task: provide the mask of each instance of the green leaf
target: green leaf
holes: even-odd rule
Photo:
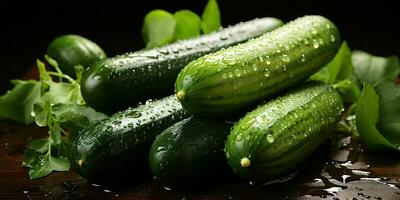
[[[11,81],[14,85],[14,88],[2,96],[0,98],[0,118],[6,119],[10,119],[21,123],[28,124],[32,122],[33,118],[31,114],[33,110],[33,106],[35,103],[40,101],[40,82],[33,80],[26,81],[18,80],[13,80]]]
[[[328,84],[334,84],[338,82],[349,78],[352,72],[351,52],[350,49],[345,41],[344,41],[341,46],[338,52],[330,63],[329,63],[323,68],[318,72],[312,76],[311,77],[312,80],[316,80],[321,81]]]
[[[361,51],[354,51],[352,55],[352,60],[354,68],[354,71],[358,79],[362,82],[368,82],[372,84],[388,76],[392,81],[397,77],[400,71],[400,67],[399,60],[397,56],[386,57],[382,57],[374,56],[365,52]]]
[[[53,107],[53,112],[55,117],[55,121],[60,124],[61,127],[67,129],[69,133],[75,134],[90,124],[96,121],[103,119],[107,117],[105,114],[98,112],[91,108],[83,105],[71,104],[58,104]]]
[[[221,23],[219,7],[216,0],[209,0],[203,12],[202,17],[202,21],[201,25],[203,32],[203,33],[207,34],[217,30],[221,27]]]
[[[24,158],[24,159],[22,163],[22,166],[32,168],[30,167],[36,166],[39,161],[40,158],[43,154],[33,149],[28,149],[25,151]]]
[[[199,16],[195,13],[189,10],[181,10],[176,12],[175,12],[173,17],[176,21],[176,23],[174,35],[174,40],[179,40],[191,38],[200,35],[201,31],[201,20]]]
[[[390,142],[380,133],[376,127],[376,124],[378,120],[379,112],[379,97],[373,88],[370,84],[365,84],[357,103],[356,114],[356,124],[358,132],[360,136],[366,145],[370,148],[376,150],[385,149],[387,148],[398,149]]]
[[[53,104],[64,103],[76,103],[80,104],[81,102],[81,97],[82,99],[80,92],[77,87],[73,84],[62,82],[50,82],[49,86],[49,90],[44,94],[49,101]]]
[[[28,147],[28,149],[31,149],[41,153],[46,153],[48,151],[49,147],[48,141],[49,142],[48,138],[43,138],[41,139],[36,139],[31,141]]]
[[[172,14],[166,11],[157,9],[149,12],[145,17],[142,29],[142,34],[144,41],[146,44],[146,48],[151,48],[164,45],[169,43],[173,41],[174,37],[174,33],[176,22]]]
[[[377,123],[377,127],[380,132],[393,144],[398,147],[400,147],[400,85],[395,84],[392,80],[388,78],[381,81],[376,85],[374,87],[376,91],[380,98],[379,105],[379,118]]]
[[[29,174],[30,178],[33,179],[40,178],[48,175],[53,171],[68,171],[70,166],[70,164],[67,158],[63,157],[54,157],[49,154],[45,154],[38,157],[38,160],[35,165],[30,167]]]

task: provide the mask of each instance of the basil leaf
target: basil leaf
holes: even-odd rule
[[[67,129],[69,133],[74,134],[78,133],[81,130],[93,122],[98,121],[107,117],[105,114],[98,112],[91,108],[83,105],[71,104],[58,104],[53,107],[53,112],[55,119],[60,125],[62,128]]]
[[[352,60],[355,73],[358,79],[362,82],[368,82],[372,84],[388,76],[392,81],[398,76],[400,71],[400,67],[399,60],[397,56],[386,57],[382,57],[374,56],[365,52],[361,51],[354,51],[352,54]]]
[[[379,97],[379,118],[377,123],[377,127],[380,132],[393,144],[398,147],[400,147],[400,85],[398,85],[388,78],[381,81],[376,85],[374,87]]]
[[[203,12],[202,17],[202,21],[201,25],[203,32],[203,33],[207,34],[217,30],[221,27],[221,23],[219,7],[216,0],[209,0]]]
[[[189,10],[181,10],[176,12],[175,12],[173,16],[176,21],[176,23],[174,35],[174,40],[179,40],[191,38],[200,35],[201,31],[201,20],[199,16],[195,13]]]
[[[338,82],[349,78],[352,73],[351,53],[350,49],[345,41],[344,41],[341,46],[338,52],[330,63],[329,63],[317,73],[311,76],[311,79],[321,81],[328,84],[333,84]]]
[[[33,179],[40,178],[48,175],[53,171],[68,171],[70,166],[70,164],[67,158],[63,157],[54,157],[49,154],[44,154],[46,155],[42,155],[38,156],[38,161],[34,164],[37,164],[30,167],[29,174],[30,178]]]
[[[169,43],[173,41],[174,37],[174,33],[176,22],[172,14],[166,11],[157,9],[159,10],[154,10],[150,12],[145,16],[143,25],[142,30],[142,34],[144,41],[146,44],[146,48],[152,48],[164,45]]]
[[[357,103],[356,116],[356,124],[358,132],[360,136],[366,145],[370,148],[376,150],[391,148],[392,149],[398,149],[394,145],[385,138],[379,131],[376,126],[378,120],[379,112],[379,97],[371,85],[367,83],[365,84]]]
[[[31,149],[41,153],[44,153],[48,151],[49,147],[48,141],[49,142],[48,138],[43,138],[41,139],[36,139],[31,141],[28,147],[28,149]]]
[[[21,123],[28,124],[32,122],[33,118],[31,114],[33,110],[33,106],[36,102],[40,101],[40,82],[33,80],[26,81],[18,80],[13,80],[11,81],[14,85],[14,88],[2,96],[0,98],[0,118],[6,119],[10,119]]]

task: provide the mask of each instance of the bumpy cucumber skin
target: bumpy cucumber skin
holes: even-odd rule
[[[232,125],[222,121],[213,121],[192,117],[183,120],[170,127],[158,135],[151,148],[149,156],[149,161],[152,173],[158,179],[164,184],[170,188],[185,187],[199,182],[203,182],[227,167],[223,150],[226,139]]]
[[[175,86],[175,91],[183,106],[195,114],[212,116],[225,115],[245,108],[272,96],[304,80],[309,76],[317,71],[334,57],[341,43],[338,30],[332,22],[322,16],[307,16],[297,19],[258,38],[249,41],[202,57],[188,64],[178,76]]]
[[[189,117],[190,114],[182,108],[175,96],[170,96],[165,98],[139,106],[136,108],[130,108],[124,111],[119,112],[110,117],[93,124],[84,129],[73,142],[70,151],[70,158],[72,166],[78,173],[87,178],[100,178],[104,175],[116,173],[117,175],[120,168],[125,169],[128,162],[133,162],[135,166],[146,166],[148,152],[152,143],[157,135],[173,124],[185,118]],[[133,167],[131,170],[136,171]]]
[[[62,72],[71,76],[76,77],[74,66],[81,65],[85,68],[89,67],[91,65],[95,62],[106,58],[106,54],[101,47],[92,41],[88,39],[78,35],[63,35],[54,39],[49,45],[47,51],[47,55],[56,60]]]
[[[108,112],[122,109],[149,98],[157,98],[172,94],[174,90],[174,84],[178,74],[189,62],[206,54],[247,40],[251,38],[259,36],[280,26],[284,23],[276,18],[261,18],[242,23],[236,25],[211,34],[192,39],[184,40],[158,48],[130,53],[103,60],[90,67],[85,73],[82,81],[81,88],[83,97],[88,104],[97,110]]]
[[[339,119],[343,110],[343,102],[338,92],[328,85],[316,84],[313,84],[304,86],[259,107],[242,118],[233,128],[227,140],[225,147],[225,153],[229,164],[235,172],[244,178],[258,183],[262,183],[271,179],[279,177],[293,168],[309,155],[329,138],[329,134]],[[246,157],[251,162],[241,163]],[[244,164],[249,166],[243,168]]]

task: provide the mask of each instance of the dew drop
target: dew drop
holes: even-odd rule
[[[316,35],[317,33],[316,29],[313,28],[311,32],[313,35]]]
[[[137,118],[141,116],[141,113],[138,111],[133,111],[129,113],[126,115],[133,118]]]
[[[236,141],[241,141],[242,139],[242,133],[239,133],[236,138]]]
[[[274,142],[274,138],[273,135],[269,134],[266,136],[267,141],[270,143]]]
[[[250,135],[246,135],[245,138],[246,141],[249,141],[250,139]]]
[[[121,124],[121,121],[113,121],[112,123],[113,125],[117,125]]]
[[[335,39],[334,35],[330,35],[330,41],[333,42],[335,41]]]
[[[319,48],[319,42],[315,39],[313,39],[313,46],[315,49]]]
[[[228,77],[231,78],[233,77],[233,73],[232,72],[228,72]]]
[[[255,72],[256,71],[258,70],[257,66],[258,65],[254,64],[253,63],[252,68]]]
[[[235,69],[235,73],[236,77],[240,77],[241,75],[241,73],[239,69]]]
[[[270,71],[266,68],[264,72],[264,76],[267,77],[271,76],[270,75]]]
[[[290,62],[290,57],[288,55],[284,54],[283,54],[281,58],[282,61],[287,63]]]
[[[301,62],[305,62],[306,60],[304,53],[303,55],[302,53],[300,60]]]

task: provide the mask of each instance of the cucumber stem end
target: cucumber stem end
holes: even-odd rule
[[[178,99],[181,100],[183,100],[185,97],[185,92],[181,90],[182,91],[177,92],[177,94],[176,94]]]
[[[249,159],[245,157],[246,158],[242,158],[240,162],[242,167],[245,168],[249,167],[251,164],[251,163],[250,159]]]

